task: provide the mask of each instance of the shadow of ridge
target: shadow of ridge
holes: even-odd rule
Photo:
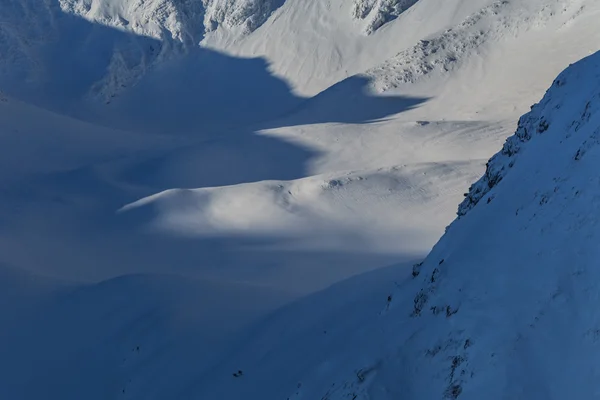
[[[368,92],[369,78],[362,76],[352,76],[334,85],[312,98],[298,97],[287,82],[269,73],[269,63],[263,58],[238,58],[196,46],[183,56],[168,61],[145,76],[136,86],[115,100],[111,106],[115,108],[109,119],[116,121],[130,121],[129,129],[156,131],[161,133],[179,131],[195,137],[204,137],[244,128],[251,126],[253,131],[280,127],[334,122],[357,124],[371,122],[413,109],[429,99],[422,97],[394,96],[377,96]]]
[[[189,387],[182,391],[208,397],[214,396],[217,392],[227,398],[237,398],[241,392],[251,398],[265,394],[263,389],[272,383],[272,372],[283,367],[287,373],[281,375],[276,389],[271,393],[284,399],[297,385],[299,379],[303,377],[307,362],[314,362],[313,366],[322,365],[335,347],[345,347],[343,352],[351,349],[344,345],[346,338],[364,330],[366,324],[380,318],[386,307],[388,297],[410,281],[411,266],[424,258],[424,255],[406,255],[401,259],[372,270],[362,272],[339,281],[321,290],[310,293],[278,308],[252,325],[230,350],[219,365],[209,370],[200,371]],[[238,386],[229,384],[227,380],[240,364],[245,370],[252,373],[253,379],[249,385]],[[294,360],[303,360],[297,366]]]
[[[57,0],[50,0],[42,3],[12,0],[0,0],[0,14],[4,18],[0,28],[0,55],[5,45],[12,50],[2,55],[9,69],[0,69],[0,87],[16,99],[61,114],[115,128],[124,127],[164,134],[186,132],[194,135],[178,149],[157,149],[141,152],[131,150],[126,154],[104,156],[111,164],[83,160],[81,165],[68,171],[32,176],[23,184],[33,190],[31,198],[38,195],[36,201],[53,194],[65,203],[89,198],[90,205],[104,200],[121,205],[162,190],[174,187],[198,187],[231,185],[269,179],[290,180],[306,176],[306,163],[318,153],[311,149],[271,137],[256,135],[251,125],[260,120],[283,112],[298,105],[303,99],[293,95],[287,83],[272,76],[264,59],[241,59],[197,47],[184,54],[177,54],[171,47],[173,43],[159,41],[95,23],[62,11]],[[108,82],[124,91],[107,106],[86,98],[90,91],[101,94],[97,84],[113,66],[114,57],[119,58],[123,77],[139,68],[148,68],[134,87],[128,87],[127,80]],[[75,136],[51,146],[38,144],[31,150],[72,154],[81,146],[89,146],[81,134],[81,141]],[[42,114],[39,130],[51,135],[53,130],[64,128],[55,124],[45,125]],[[170,60],[157,64],[167,51],[172,51]],[[69,120],[65,119],[65,132],[70,129]],[[225,127],[237,127],[225,134]],[[5,24],[4,19],[15,22]]]
[[[332,86],[315,96],[302,102],[299,106],[267,124],[267,128],[324,123],[337,123],[360,124],[374,122],[415,108],[431,99],[427,97],[415,97],[392,95],[378,96],[369,92],[368,89],[371,79],[365,76],[354,75]]]
[[[107,127],[158,133],[184,133],[205,136],[230,128],[241,128],[247,131],[249,125],[272,118],[298,106],[304,99],[293,94],[287,82],[273,76],[264,58],[238,58],[170,38],[168,32],[164,32],[164,40],[159,40],[94,22],[62,10],[58,0],[49,0],[41,3],[18,0],[1,0],[0,13],[3,17],[0,26],[0,88],[13,98],[62,114]],[[270,5],[269,9],[276,9],[283,5],[283,0],[278,0]],[[266,20],[272,13],[260,10],[266,12],[259,17]]]
[[[3,0],[0,4],[0,11],[8,22],[0,26],[6,48],[6,67],[0,77],[0,85],[11,96],[60,113],[112,127],[164,133],[212,134],[225,128],[239,128],[257,124],[257,129],[278,126],[269,122],[283,115],[287,116],[285,126],[330,122],[363,123],[407,110],[427,99],[400,97],[376,97],[366,93],[367,78],[355,76],[340,82],[311,99],[295,96],[288,83],[272,75],[264,58],[239,58],[196,46],[189,46],[171,39],[161,41],[99,24],[62,11],[57,0],[52,0],[36,5],[16,0]],[[273,8],[279,7],[284,3],[280,0]],[[96,100],[90,102],[90,93]]]
[[[6,65],[0,76],[0,83],[5,91],[15,98],[60,113],[75,116],[81,108],[79,104],[97,82],[101,81],[111,67],[115,55],[121,56],[122,68],[143,67],[142,62],[149,63],[157,59],[165,44],[155,39],[126,32],[92,22],[72,14],[63,12],[58,0],[36,1],[10,0],[1,0],[0,5],[0,14],[3,18],[0,27],[0,50],[4,50],[3,61]],[[115,83],[117,87],[126,83]]]
[[[113,121],[112,126],[160,133],[181,134],[205,139],[225,134],[238,136],[237,130],[245,131],[262,129],[262,123],[297,108],[306,98],[295,96],[287,82],[272,75],[269,71],[269,63],[263,58],[239,58],[215,51],[195,46],[184,55],[179,55],[161,64],[147,73],[135,86],[113,100],[109,106],[99,110],[99,122]]]
[[[311,99],[296,97],[286,82],[273,76],[268,70],[268,63],[263,58],[241,59],[198,47],[183,55],[173,53],[173,58],[153,67],[148,65],[173,45],[94,23],[62,12],[56,0],[52,0],[37,8],[26,2],[4,0],[0,5],[0,11],[5,12],[9,20],[35,16],[38,27],[21,24],[10,27],[26,37],[43,70],[34,70],[27,60],[16,61],[15,68],[21,63],[24,68],[12,71],[14,75],[31,73],[40,78],[37,89],[22,79],[12,80],[13,93],[21,86],[21,98],[33,102],[66,114],[90,117],[83,108],[91,103],[81,100],[106,73],[116,52],[124,63],[124,74],[135,70],[143,59],[148,69],[135,87],[125,87],[123,95],[115,97],[109,106],[102,106],[94,119],[104,125],[165,133],[187,132],[195,140],[208,140],[167,153],[162,151],[142,156],[132,153],[122,170],[112,177],[130,187],[142,187],[141,196],[172,187],[200,187],[229,185],[270,179],[289,180],[306,176],[306,163],[316,155],[315,151],[271,137],[255,135],[256,130],[272,127],[329,122],[363,123],[413,108],[426,99],[399,97],[375,97],[366,93],[367,77],[350,77]],[[65,193],[91,193],[94,180],[86,181],[84,172],[63,173],[57,178]],[[112,189],[101,183],[98,190],[107,195]],[[278,115],[289,116],[270,123]],[[68,145],[57,148],[67,151]]]
[[[8,378],[0,390],[10,398],[36,398],[87,399],[101,399],[113,397],[117,388],[110,384],[113,372],[123,372],[123,357],[136,357],[138,345],[143,354],[153,356],[144,361],[147,367],[168,378],[155,381],[142,371],[128,371],[126,377],[142,379],[144,393],[152,393],[155,398],[181,398],[173,394],[183,390],[197,397],[216,386],[211,383],[231,378],[230,365],[226,362],[241,349],[229,344],[257,343],[257,353],[252,351],[244,368],[256,369],[255,356],[265,349],[264,342],[272,332],[284,326],[299,327],[293,337],[297,338],[304,332],[321,334],[321,325],[327,316],[351,308],[353,303],[347,302],[349,290],[359,294],[352,299],[367,299],[378,307],[385,302],[388,292],[380,292],[381,287],[373,284],[387,281],[391,290],[395,274],[370,272],[358,275],[324,290],[310,294],[292,304],[294,295],[268,285],[244,283],[243,279],[226,281],[200,276],[193,277],[176,268],[167,272],[163,267],[161,271],[124,271],[111,277],[102,277],[97,284],[80,284],[55,287],[50,293],[40,293],[35,300],[37,306],[27,318],[22,318],[2,335],[3,358],[0,362],[0,369]],[[271,343],[278,349],[287,342],[290,330],[286,330],[282,341]],[[267,377],[259,371],[254,371],[259,383]],[[307,311],[311,312],[306,324],[302,326]],[[35,381],[37,385],[26,385],[26,380]],[[198,260],[206,259],[205,255],[197,254]],[[230,391],[226,384],[218,390]],[[170,259],[171,264],[178,264],[178,259]],[[39,336],[40,328],[45,335]],[[249,252],[239,258],[253,254]]]

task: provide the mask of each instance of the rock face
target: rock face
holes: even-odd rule
[[[366,21],[365,29],[364,27],[365,33],[370,34],[374,32],[386,23],[398,17],[403,12],[415,4],[419,0],[355,0],[352,9],[352,14],[355,19]]]
[[[59,0],[62,11],[79,15],[87,19],[107,25],[133,31],[138,34],[150,36],[159,39],[172,39],[186,43],[197,44],[206,32],[211,32],[221,27],[228,30],[238,30],[240,34],[248,34],[262,25],[269,17],[276,7],[276,2],[272,0],[128,0],[124,1],[98,0]]]
[[[226,29],[233,29],[240,27],[243,34],[249,33],[255,30],[263,24],[270,16],[275,9],[282,4],[284,0],[201,0],[207,10],[204,19],[204,27],[206,32],[215,31],[220,25]]]

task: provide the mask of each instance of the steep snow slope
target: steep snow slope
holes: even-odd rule
[[[567,65],[598,50],[597,43],[600,37],[596,22],[600,9],[599,2],[527,1],[510,2],[498,1],[482,8],[471,14],[455,26],[432,35],[359,75],[367,82],[363,90],[380,95],[401,95],[428,98],[426,106],[398,117],[411,120],[430,119],[432,114],[441,119],[493,120],[505,118],[516,118],[544,89],[545,82],[551,79]],[[333,102],[349,95],[346,86],[352,88],[355,77],[341,82],[320,96],[330,91]]]
[[[308,1],[265,2],[107,1],[46,1],[0,0],[0,87],[9,95],[0,97],[0,262],[3,281],[0,319],[14,328],[3,334],[0,397],[15,398],[248,398],[321,398],[327,392],[350,397],[361,392],[373,366],[386,365],[371,388],[394,398],[397,379],[398,354],[410,311],[399,315],[391,310],[406,292],[410,308],[420,287],[404,289],[387,300],[392,289],[410,273],[406,264],[381,270],[381,266],[422,258],[443,232],[463,192],[484,168],[484,163],[514,127],[514,122],[560,69],[598,47],[598,2],[524,1],[494,3],[482,0],[420,1],[401,12],[400,2]],[[316,93],[358,71],[363,71],[308,100],[294,93]],[[390,21],[367,36],[369,23]],[[356,4],[369,14],[356,21]],[[55,114],[19,100],[60,111]],[[49,332],[34,344],[36,332]],[[359,277],[325,289],[355,274]],[[87,124],[59,113],[87,119]]]
[[[557,78],[540,103],[521,119],[516,134],[508,139],[501,152],[491,159],[483,179],[475,184],[459,210],[460,219],[455,221],[425,261],[417,279],[421,287],[414,299],[413,310],[426,330],[408,340],[401,350],[403,360],[415,360],[403,369],[410,374],[409,390],[418,391],[416,398],[428,398],[446,393],[448,397],[473,398],[588,398],[594,396],[597,389],[595,332],[599,320],[589,306],[594,300],[598,278],[594,268],[598,251],[595,243],[597,198],[595,166],[599,160],[596,146],[600,123],[600,54],[596,53],[572,66]],[[430,357],[422,357],[428,349],[432,353]],[[382,382],[376,378],[375,386]]]
[[[444,111],[456,90],[473,91],[471,85],[461,84],[472,74],[482,81],[504,75],[509,84],[517,80],[516,76],[508,78],[507,70],[536,87],[532,94],[543,90],[543,82],[570,62],[596,51],[598,32],[595,25],[599,6],[595,0],[521,0],[513,2],[482,0],[453,0],[440,4],[431,0],[417,2],[328,0],[323,2],[300,0],[289,2],[253,1],[165,1],[53,0],[36,6],[31,2],[19,0],[2,0],[0,8],[7,22],[0,26],[0,49],[5,55],[0,61],[0,84],[12,95],[51,109],[101,123],[111,122],[114,126],[148,130],[152,126],[165,130],[177,120],[191,120],[194,111],[220,108],[210,104],[234,100],[230,90],[243,94],[241,104],[234,103],[227,111],[247,109],[258,117],[241,121],[242,125],[268,120],[288,112],[305,99],[297,94],[314,95],[350,76],[360,73],[368,93],[397,93],[435,99],[435,113]],[[168,97],[172,105],[152,114],[155,120],[143,126],[141,110],[155,106],[148,98]],[[399,16],[371,35],[364,35],[362,24],[353,19],[352,14],[371,20],[389,20],[392,14]],[[205,119],[212,130],[216,126],[208,113],[197,117],[193,125],[198,127]],[[487,101],[486,108],[492,108],[490,92],[478,94],[478,101]],[[259,94],[250,81],[274,88]],[[443,117],[458,119],[456,107]],[[514,118],[520,112],[517,107],[504,117]],[[491,85],[476,85],[478,91],[490,90]],[[111,103],[111,107],[97,107],[99,103]],[[534,98],[521,99],[522,104],[530,103]],[[490,112],[485,116],[497,119],[498,115]],[[469,118],[481,118],[470,110]],[[552,52],[536,50],[551,46]],[[544,76],[537,76],[537,69],[543,69]],[[455,80],[458,69],[464,76]],[[356,76],[350,81],[354,92]],[[460,111],[473,106],[469,101]],[[241,69],[256,71],[246,75]],[[531,63],[545,68],[530,68]],[[263,93],[278,93],[272,98]],[[471,93],[459,96],[468,100]]]
[[[332,0],[322,2],[298,1],[285,3],[261,29],[243,38],[230,39],[228,35],[217,32],[206,36],[202,44],[244,56],[265,56],[272,64],[272,71],[290,82],[298,93],[315,94],[346,77],[370,70],[366,76],[375,78],[374,86],[381,92],[404,82],[411,82],[423,75],[436,71],[446,72],[463,63],[465,59],[497,47],[497,43],[533,32],[544,32],[539,38],[543,40],[556,31],[568,32],[568,26],[578,29],[578,23],[597,14],[597,1],[532,0],[502,1],[470,0],[453,0],[442,3],[430,0],[421,0],[417,2],[362,1]],[[386,21],[398,14],[396,18],[370,35],[363,35],[374,25],[348,20],[347,14],[362,15],[377,26],[377,21]],[[591,26],[586,30],[595,36],[597,31]],[[399,14],[392,10],[402,10],[411,6]],[[593,43],[584,38],[582,44]]]
[[[5,89],[15,96],[48,108],[58,109],[53,103],[57,101],[91,99],[107,102],[135,85],[152,70],[189,53],[197,53],[199,43],[205,39],[220,51],[242,40],[244,48],[253,48],[244,38],[256,37],[260,42],[266,38],[255,31],[269,20],[277,20],[280,7],[285,6],[284,15],[292,14],[314,24],[321,34],[335,34],[335,27],[322,25],[320,20],[323,4],[305,9],[303,5],[285,3],[281,0],[155,0],[151,1],[73,0],[54,0],[39,2],[24,0],[3,0],[0,4],[0,11],[4,17],[0,30],[0,49],[3,55],[0,65],[0,81]],[[399,2],[354,3],[355,11],[351,12],[352,1],[344,0],[342,5],[346,11],[339,21],[346,21],[348,40],[359,40],[363,35],[361,28],[353,22],[353,18],[366,19],[370,30],[397,15],[409,5]],[[312,39],[284,25],[267,28],[271,35],[280,33],[287,43],[309,43]],[[270,51],[279,53],[282,48],[280,42],[268,42]],[[325,3],[326,15],[337,18],[337,12]],[[350,44],[340,42],[341,38],[326,41],[336,46]],[[73,112],[74,104],[61,108],[61,112]],[[311,60],[324,68],[328,64],[322,60]],[[262,53],[251,50],[251,57],[263,56]],[[190,71],[199,69],[193,64],[187,67]],[[350,65],[354,60],[339,60]],[[316,75],[331,72],[324,69]],[[88,117],[81,111],[77,117]],[[302,57],[308,54],[298,53]]]
[[[520,119],[517,131],[488,163],[486,173],[472,188],[459,209],[459,216],[425,260],[412,268],[412,276],[400,267],[392,268],[398,288],[393,294],[379,283],[379,307],[372,294],[364,300],[359,293],[350,295],[357,303],[348,303],[348,292],[360,291],[358,282],[352,280],[324,292],[317,297],[277,315],[224,366],[244,365],[247,378],[211,386],[211,374],[203,381],[207,395],[222,398],[265,395],[265,387],[273,393],[269,398],[311,399],[315,398],[388,400],[400,397],[414,399],[532,399],[593,398],[597,391],[598,373],[596,365],[599,316],[594,307],[599,277],[595,268],[598,255],[597,238],[598,179],[595,168],[600,160],[600,52],[573,65],[558,76],[542,100]],[[267,371],[286,364],[274,385]],[[292,314],[306,316],[296,327]],[[363,278],[370,294],[374,280]],[[344,297],[347,306],[335,304]],[[227,392],[217,391],[226,386]]]
[[[41,2],[18,0],[3,0],[0,5],[3,22],[0,26],[0,84],[11,95],[47,108],[89,119],[89,113],[84,112],[90,106],[112,102],[115,97],[127,92],[149,74],[153,96],[161,95],[179,99],[183,104],[192,102],[192,98],[176,93],[165,94],[155,81],[172,81],[174,76],[155,71],[164,67],[175,75],[187,74],[186,82],[197,91],[204,86],[221,86],[222,92],[228,92],[227,79],[222,79],[212,84],[203,77],[215,75],[205,68],[217,57],[212,51],[201,51],[197,45],[204,39],[210,47],[246,57],[269,56],[268,61],[276,63],[311,64],[310,69],[282,75],[294,84],[296,92],[306,93],[312,78],[307,73],[316,77],[328,76],[327,81],[316,89],[320,90],[348,75],[348,71],[334,76],[327,59],[339,52],[330,46],[344,48],[343,57],[335,61],[337,70],[352,66],[350,73],[363,69],[351,55],[363,52],[355,46],[365,37],[351,15],[352,1],[346,0],[332,6],[327,2],[295,2],[232,0],[215,1],[159,0],[152,1],[70,0],[53,0]],[[367,19],[395,12],[397,3],[361,3]],[[315,35],[303,28],[313,26],[327,53],[314,52]],[[241,75],[237,68],[220,68],[219,72],[231,79]],[[322,17],[337,18],[344,35],[338,36],[336,24],[323,23]],[[378,58],[381,62],[395,51],[393,46]],[[268,47],[268,53],[255,50],[254,42]],[[92,113],[104,115],[111,110],[104,107]],[[293,24],[277,22],[283,18],[293,18]],[[345,8],[343,15],[338,15],[337,6]],[[269,27],[256,30],[269,19]],[[237,49],[238,44],[248,52],[241,54]],[[93,102],[84,108],[83,99]],[[249,81],[257,78],[249,74],[245,79]],[[273,35],[277,40],[265,36],[263,32]],[[192,53],[191,60],[183,61],[188,54]],[[214,95],[209,89],[207,99]]]
[[[206,36],[202,44],[208,47],[225,51],[231,54],[245,57],[262,56],[271,62],[271,69],[275,74],[288,80],[296,92],[305,95],[313,95],[345,78],[362,72],[381,63],[413,45],[419,40],[460,23],[465,18],[492,2],[488,0],[453,0],[442,3],[425,0],[416,2],[331,0],[323,1],[296,0],[286,1],[260,29],[244,37],[232,36],[227,32],[217,31]],[[382,26],[369,36],[365,34],[381,23],[391,19],[391,22]],[[401,13],[399,11],[414,3],[412,7]]]

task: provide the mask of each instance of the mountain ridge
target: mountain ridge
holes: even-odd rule
[[[516,121],[569,63],[598,50],[599,0],[444,0],[280,0],[0,0],[0,320],[11,329],[0,331],[0,397],[12,399],[254,399],[333,400],[589,398],[598,380],[596,349],[600,321],[595,310],[597,245],[599,91],[598,52],[565,70],[529,114]],[[444,231],[460,202],[457,219]]]

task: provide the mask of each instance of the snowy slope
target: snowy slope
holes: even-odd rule
[[[297,0],[278,1],[92,0],[0,0],[0,325],[12,328],[1,333],[0,397],[13,399],[152,398],[254,399],[387,398],[436,398],[449,384],[434,379],[427,392],[422,385],[438,367],[443,380],[452,364],[443,353],[430,360],[419,352],[446,346],[443,338],[426,332],[445,332],[444,316],[410,318],[415,297],[443,257],[449,266],[461,239],[474,236],[482,247],[489,242],[460,224],[477,224],[479,208],[500,206],[485,200],[514,175],[503,155],[496,158],[489,173],[506,178],[488,194],[486,181],[476,184],[461,210],[468,210],[437,246],[417,280],[410,279],[410,266],[423,258],[444,231],[469,185],[484,171],[486,161],[514,129],[516,118],[541,96],[549,81],[566,65],[599,49],[599,1],[525,0],[498,3],[486,0],[413,1]],[[465,345],[460,336],[448,336],[457,348]],[[472,348],[488,339],[472,334]],[[454,321],[471,320],[449,309]],[[465,275],[473,262],[464,251]],[[534,114],[524,126],[539,124]],[[516,251],[510,265],[520,266]],[[422,327],[427,331],[410,339]]]
[[[456,25],[472,13],[489,4],[490,0],[454,0],[442,3],[423,0],[417,2],[332,0],[323,1],[297,0],[284,3],[263,26],[251,34],[243,37],[233,37],[227,32],[218,31],[208,34],[201,44],[205,46],[243,57],[265,57],[271,64],[271,71],[290,82],[296,93],[314,95],[345,78],[360,73],[381,63],[413,45],[419,40]],[[374,30],[383,20],[389,22]]]
[[[246,34],[263,23],[277,6],[272,1],[222,0],[190,1],[186,0],[126,1],[56,0],[45,1],[3,0],[0,4],[0,12],[3,18],[0,28],[0,81],[5,90],[14,96],[62,112],[73,112],[74,104],[61,108],[53,103],[70,101],[74,103],[87,99],[105,103],[134,86],[153,69],[169,62],[199,51],[198,45],[206,32],[221,27],[231,30],[241,29],[240,35]],[[201,75],[203,71],[196,68],[195,72]],[[87,115],[80,112],[79,118]]]
[[[594,269],[597,250],[595,243],[596,181],[594,165],[598,162],[596,146],[600,123],[600,54],[596,53],[570,67],[557,78],[542,100],[521,118],[516,134],[508,139],[501,152],[490,160],[485,176],[474,185],[459,210],[460,219],[456,220],[422,265],[417,281],[420,287],[411,305],[426,330],[403,344],[402,358],[416,360],[407,366],[409,390],[418,390],[418,398],[429,398],[447,393],[449,398],[589,398],[595,396],[597,385],[595,333],[598,320],[590,305],[594,302],[597,279]],[[427,350],[436,353],[427,358],[422,356]],[[406,311],[409,304],[399,306]]]
[[[349,77],[353,92],[357,73],[366,83],[363,89],[370,94],[399,93],[434,99],[435,113],[446,108],[456,90],[471,91],[473,87],[463,84],[469,74],[483,81],[504,76],[504,81],[476,86],[477,91],[496,91],[496,85],[513,84],[503,92],[518,93],[523,107],[532,102],[544,83],[569,63],[596,50],[598,31],[594,28],[599,6],[595,0],[522,0],[511,2],[480,0],[454,0],[442,3],[426,0],[416,2],[331,0],[320,2],[302,0],[282,2],[260,1],[167,1],[53,0],[36,6],[24,0],[2,0],[0,8],[7,22],[0,26],[0,82],[7,93],[43,107],[102,124],[109,122],[119,128],[148,130],[151,125],[164,131],[176,121],[191,120],[195,109],[202,113],[192,124],[199,127],[205,119],[212,130],[217,125],[202,110],[227,108],[222,103],[241,97],[242,101],[232,104],[227,113],[247,109],[256,118],[240,121],[244,125],[270,120],[293,109],[309,95],[314,95]],[[144,111],[157,105],[149,100],[159,96],[169,98],[171,105],[162,108],[159,113]],[[389,21],[369,35],[364,32],[372,21]],[[513,82],[526,82],[536,90],[519,90]],[[490,92],[477,93],[478,101],[491,101]],[[455,106],[443,118],[459,119]],[[268,86],[274,89],[258,94],[256,86]],[[478,102],[471,101],[462,106],[461,114]],[[521,109],[515,107],[507,118],[515,118]],[[142,120],[150,116],[155,119],[144,126]],[[461,98],[469,99],[470,93],[461,93]],[[480,118],[471,111],[468,118]],[[490,111],[486,117],[499,118]],[[264,93],[277,93],[272,98]]]
[[[435,70],[445,72],[465,63],[465,58],[480,55],[497,48],[504,41],[529,35],[536,32],[540,33],[537,39],[543,42],[555,32],[568,34],[569,28],[580,29],[579,24],[587,24],[586,19],[594,20],[598,5],[596,1],[532,0],[502,1],[472,0],[454,0],[443,2],[424,0],[416,2],[364,1],[332,0],[320,2],[300,0],[286,3],[260,29],[245,37],[232,39],[225,33],[216,32],[207,36],[202,43],[209,47],[244,56],[263,56],[271,62],[271,71],[287,80],[298,93],[313,95],[349,76],[369,71],[366,76],[375,78],[377,91],[385,90]],[[360,20],[349,19],[348,15],[359,15],[368,12],[366,19],[389,20],[395,12],[389,10],[400,9],[412,5],[372,34],[364,35],[370,28]],[[554,42],[560,46],[569,42],[574,46],[592,44],[587,53],[574,57],[573,61],[598,49],[584,35],[581,43],[560,39]],[[588,24],[586,32],[595,37],[598,31]],[[546,79],[559,72],[566,65],[562,65]],[[502,62],[513,64],[511,58],[503,58]],[[538,44],[539,49],[545,48],[546,44]],[[531,44],[523,43],[524,47],[531,48]]]
[[[424,107],[418,107],[414,112],[401,114],[399,118],[409,120],[428,120],[433,115],[441,119],[493,120],[505,118],[515,118],[544,91],[545,83],[569,64],[598,50],[597,43],[600,34],[595,26],[600,7],[599,2],[527,1],[498,1],[485,6],[470,14],[453,26],[425,37],[393,56],[358,75],[366,82],[363,90],[374,95],[401,95],[429,99]],[[322,92],[320,96],[330,93],[330,102],[341,101],[355,84],[356,77],[351,77]],[[416,10],[423,5],[420,1],[411,10]],[[408,21],[397,21],[398,26]]]
[[[593,305],[597,297],[596,246],[598,196],[596,166],[600,157],[598,142],[600,122],[600,52],[573,65],[558,76],[542,100],[521,118],[516,134],[508,139],[501,151],[490,160],[485,175],[472,188],[459,210],[459,216],[424,261],[409,269],[399,266],[340,284],[277,315],[226,364],[227,368],[242,364],[249,377],[213,386],[207,383],[218,374],[207,376],[205,394],[212,398],[233,398],[264,395],[266,386],[274,394],[268,398],[312,399],[316,398],[389,400],[397,398],[424,399],[534,399],[593,398],[597,392],[598,315]],[[274,385],[267,371],[286,364]],[[348,303],[348,292],[360,291],[361,282],[368,295],[353,294],[354,303]],[[389,280],[387,288],[382,284],[371,293],[378,278]],[[299,322],[292,321],[290,315],[307,316]],[[227,387],[225,394],[216,389]],[[397,288],[391,289],[391,279]]]

